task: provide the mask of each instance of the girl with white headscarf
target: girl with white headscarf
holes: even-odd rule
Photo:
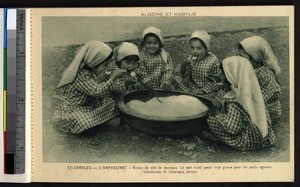
[[[281,87],[278,81],[278,77],[281,73],[281,70],[278,64],[278,60],[268,42],[263,38],[259,36],[252,36],[241,41],[239,45],[239,54],[244,57],[250,61],[254,69],[260,85],[266,106],[268,111],[272,117],[276,117],[281,115],[282,111],[281,104],[279,100],[281,93]]]
[[[224,143],[234,148],[245,150],[251,150],[265,148],[274,145],[275,141],[275,136],[271,126],[271,122],[268,113],[265,108],[262,93],[253,68],[248,60],[239,56],[232,56],[234,57],[229,57],[223,60],[222,65],[225,76],[223,80],[227,92],[223,97],[224,101],[223,108],[224,113],[217,110],[208,118],[208,125],[211,131]]]
[[[128,73],[125,73],[123,77],[115,81],[114,85],[115,89],[114,92],[117,94],[114,96],[118,96],[118,94],[121,94],[132,89],[140,89],[143,87],[142,82],[142,76],[139,70],[138,71],[140,57],[139,56],[139,52],[138,48],[135,44],[127,42],[122,42],[119,46],[115,47],[114,52],[114,60],[108,65],[108,69],[106,73],[111,74],[116,71],[120,70],[124,70]]]
[[[215,98],[222,86],[218,84],[215,78],[221,75],[220,64],[218,58],[214,54],[210,52],[211,38],[207,32],[203,30],[197,30],[199,31],[194,31],[189,39],[189,51],[190,53],[188,59],[177,67],[175,71],[174,81],[173,82],[176,88],[180,90],[188,93],[192,95],[204,95],[211,98]]]
[[[115,101],[111,98],[111,93],[114,89],[114,82],[124,74],[124,70],[120,70],[109,76],[105,75],[105,70],[112,56],[112,49],[107,45],[99,41],[92,41],[83,45],[67,69],[63,72],[62,77],[57,87],[57,93],[56,97],[60,100],[60,104],[56,109],[54,113],[54,122],[62,131],[70,133],[77,134],[100,124],[107,123],[114,125],[118,124],[120,122],[119,118],[114,118],[117,114],[115,107]]]
[[[169,90],[173,89],[172,83],[173,65],[172,59],[168,52],[165,51],[163,47],[164,46],[164,42],[163,38],[162,31],[155,27],[151,26],[146,28],[143,32],[142,37],[142,49],[140,53],[141,61],[140,71],[143,75],[143,79],[142,81],[145,86],[150,89],[153,88],[160,88],[165,90]]]

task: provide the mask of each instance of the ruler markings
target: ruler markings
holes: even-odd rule
[[[4,59],[4,111],[6,114],[4,118],[5,127],[7,144],[6,145],[6,155],[5,170],[7,174],[20,174],[25,172],[25,101],[25,47],[26,49],[25,40],[25,10],[21,9],[8,9],[7,14],[7,26],[5,42]]]
[[[25,171],[25,32],[21,32],[22,29],[25,25],[24,18],[25,20],[25,11],[19,10],[18,9],[18,14],[17,19],[18,17],[17,26],[17,44],[21,44],[16,46],[17,47],[16,54],[17,59],[16,60],[16,80],[17,88],[16,86],[17,91],[16,100],[17,107],[16,114],[17,122],[16,146],[15,171],[17,174],[24,173]],[[22,27],[21,29],[19,28]]]

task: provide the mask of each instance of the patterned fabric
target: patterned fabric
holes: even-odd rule
[[[274,132],[271,127],[270,123],[268,129],[268,134],[264,139],[262,136],[258,128],[251,120],[249,116],[241,106],[233,99],[227,99],[224,105],[224,110],[225,110],[224,114],[220,114],[215,116],[208,116],[208,125],[211,131],[224,143],[234,148],[242,150],[251,150],[260,149],[264,148],[269,147],[275,144],[275,136]]]
[[[189,58],[187,64],[188,62],[187,70],[186,68],[186,72],[183,76],[180,71],[180,65],[176,68],[174,80],[173,82],[175,87],[176,88],[189,93],[194,90],[202,90],[205,94],[207,96],[214,98],[216,94],[221,88],[221,87],[223,87],[216,83],[211,76],[220,76],[221,74],[220,64],[216,56],[211,53],[208,53],[208,57],[204,60],[198,61],[194,61]]]
[[[134,83],[128,83],[133,81],[136,83],[138,83],[142,84],[142,78],[144,74],[141,74],[140,70],[139,72],[139,69],[134,70],[134,71],[136,75],[134,77],[129,74],[131,73],[127,73],[122,76],[122,77],[115,80],[113,85],[112,87],[112,91],[117,93],[120,94],[124,93],[131,90],[131,87]],[[115,62],[114,61],[109,64],[107,69],[105,73],[107,76],[106,80],[107,79],[108,79],[111,74],[118,69],[119,69]]]
[[[280,116],[282,112],[281,104],[279,100],[281,93],[281,87],[277,81],[276,82],[276,77],[272,70],[265,66],[263,66],[255,70],[255,72],[259,82],[263,96],[266,106],[267,109],[270,115],[275,117],[276,116]]]
[[[114,88],[113,82],[107,78],[109,77],[103,73],[98,77],[91,71],[87,69],[83,69],[78,73],[77,77],[74,82],[66,85],[58,89],[56,97],[61,101],[59,106],[56,109],[54,113],[54,122],[62,131],[77,134],[82,132],[90,128],[103,123],[114,117],[117,113],[115,106],[115,102],[112,98],[110,93]]]
[[[190,81],[189,77],[186,72],[184,75],[181,72],[181,64],[179,64],[176,68],[174,72],[174,76],[173,81],[172,83],[175,89],[186,92],[186,93],[190,93],[192,91],[190,87]]]
[[[143,78],[142,82],[145,84],[149,81],[153,82],[155,88],[161,88],[165,84],[171,84],[172,79],[173,67],[173,63],[170,55],[167,52],[167,63],[164,61],[160,54],[150,54],[145,50],[143,49],[140,53],[141,62],[140,67],[139,69]]]
[[[223,88],[219,90],[218,91],[215,95],[215,98],[213,98],[219,102],[219,103],[223,104],[224,103],[224,99],[223,98],[226,93],[226,92],[225,88]]]

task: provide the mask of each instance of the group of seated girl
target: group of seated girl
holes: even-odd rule
[[[147,27],[142,34],[142,48],[139,52],[138,47],[132,43],[124,42],[112,50],[107,44],[99,41],[91,41],[82,46],[69,66],[63,73],[57,88],[56,93],[61,102],[54,112],[54,122],[62,131],[77,134],[96,126],[103,124],[107,124],[115,126],[121,124],[115,105],[117,95],[132,89],[151,89],[178,90],[190,95],[199,95],[214,99],[222,103],[220,108],[214,107],[207,120],[210,133],[220,141],[234,148],[245,150],[258,149],[274,145],[275,137],[270,121],[281,114],[281,105],[279,101],[281,93],[281,87],[278,81],[281,71],[276,57],[271,47],[265,39],[259,36],[252,36],[241,41],[238,46],[238,56],[227,57],[220,63],[217,57],[210,52],[211,38],[207,32],[202,30],[193,32],[188,40],[190,53],[186,61],[182,62],[175,68],[169,53],[165,51],[162,31],[155,27]]]

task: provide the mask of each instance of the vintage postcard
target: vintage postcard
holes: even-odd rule
[[[31,109],[31,176],[33,182],[183,182],[273,182],[294,181],[294,6],[250,6],[248,7],[150,7],[122,8],[79,8],[31,9],[30,83]],[[167,99],[163,107],[155,107],[151,110],[157,118],[145,117],[138,115],[133,119],[127,116],[130,112],[123,111],[119,105],[115,108],[104,107],[109,101],[101,104],[101,113],[95,113],[89,107],[96,106],[99,100],[93,100],[93,95],[83,90],[90,90],[97,95],[100,86],[91,80],[103,79],[81,73],[90,71],[93,65],[78,65],[75,74],[64,71],[77,62],[73,59],[85,49],[85,53],[92,53],[92,41],[100,43],[107,51],[103,58],[107,58],[112,51],[120,51],[112,57],[120,61],[122,42],[127,42],[124,54],[128,53],[147,59],[153,64],[157,63],[151,52],[154,47],[161,48],[162,60],[165,54],[168,60],[155,65],[154,69],[166,62],[173,65],[168,69],[174,73],[178,67],[193,55],[195,49],[191,41],[194,36],[202,39],[202,44],[209,52],[204,55],[214,55],[220,64],[228,57],[241,55],[239,52],[240,42],[247,38],[258,36],[266,41],[278,60],[280,76],[273,67],[279,91],[280,117],[273,118],[267,136],[273,137],[264,144],[236,148],[243,140],[237,141],[231,147],[226,140],[219,136],[209,137],[215,133],[208,132],[208,137],[201,131],[195,130],[195,122],[187,120],[179,127],[174,113],[192,113],[195,109],[185,109],[187,104],[181,107],[180,103],[166,107]],[[76,95],[78,90],[69,87],[63,91],[58,89],[58,84],[66,85],[71,84],[80,73],[82,80],[81,93]],[[159,126],[148,129],[167,116],[169,129]],[[148,27],[155,28],[151,32],[156,34],[152,41],[144,41]],[[70,108],[70,102],[87,104],[86,108]],[[122,120],[105,123],[112,118],[106,116],[117,111],[113,116]],[[245,145],[253,140],[246,132],[243,136]],[[73,95],[71,100],[59,96],[63,92]],[[205,121],[196,126],[206,125],[207,116],[197,115]],[[65,120],[57,124],[58,115]],[[149,107],[141,107],[137,113],[147,109]],[[151,54],[143,54],[143,50],[149,50]],[[110,73],[111,77],[118,77],[117,73]],[[78,61],[88,59],[87,54]],[[67,76],[73,80],[63,82]],[[257,115],[261,109],[254,107]],[[234,132],[231,137],[240,136]],[[211,141],[213,137],[217,137],[217,141]],[[170,77],[167,83],[173,83]],[[167,89],[164,84],[160,88]],[[164,76],[160,81],[166,81]],[[171,90],[177,90],[174,85]],[[161,72],[168,72],[163,68]],[[195,72],[202,72],[196,68]],[[163,91],[155,93],[161,95]],[[80,94],[87,93],[87,97]],[[152,79],[152,84],[157,84]],[[195,33],[200,30],[204,32]]]

